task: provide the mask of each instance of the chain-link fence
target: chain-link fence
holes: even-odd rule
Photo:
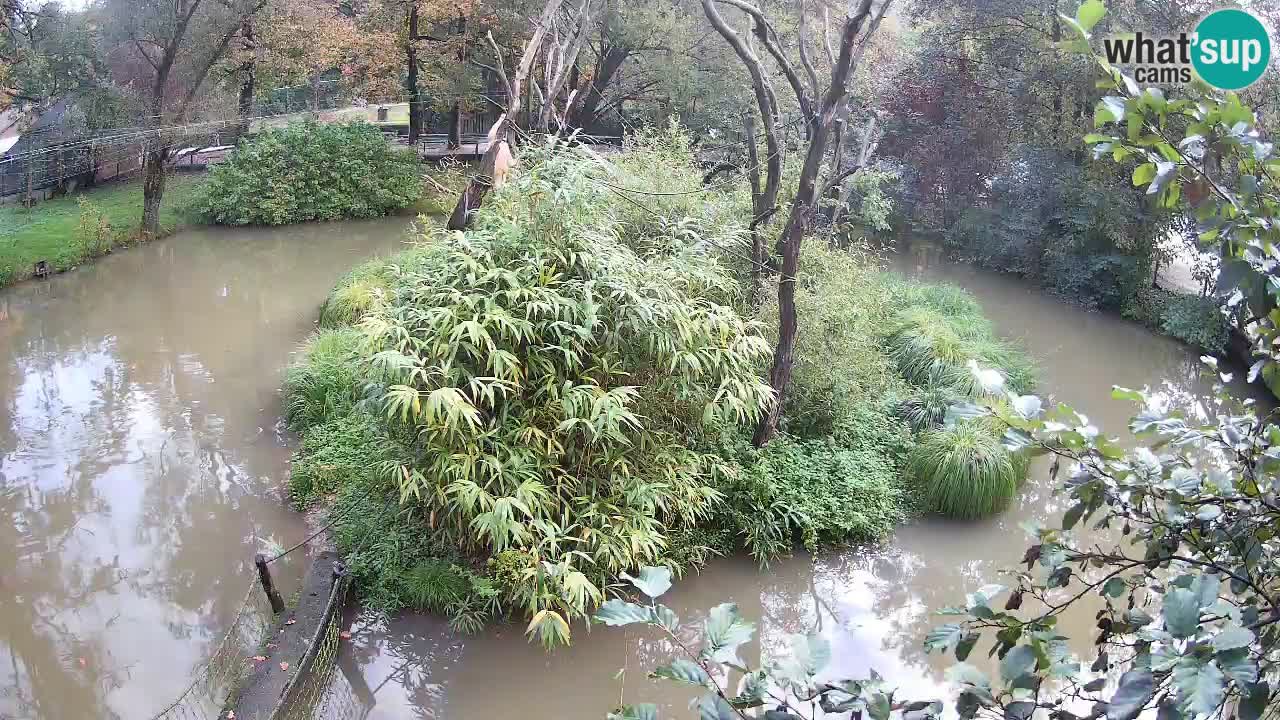
[[[230,626],[207,660],[195,670],[193,680],[171,703],[151,716],[149,720],[207,720],[224,717],[227,698],[236,690],[247,675],[252,652],[262,641],[274,617],[266,599],[255,578],[248,581],[243,599]]]

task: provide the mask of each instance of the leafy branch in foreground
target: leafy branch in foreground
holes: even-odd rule
[[[772,720],[794,720],[816,716],[816,712],[866,714],[874,720],[887,720],[894,711],[902,711],[904,720],[929,720],[941,714],[942,702],[895,703],[894,695],[874,673],[869,680],[818,680],[831,658],[829,642],[818,634],[797,634],[789,637],[790,654],[753,669],[739,656],[739,649],[753,638],[755,625],[741,617],[736,603],[724,603],[710,609],[701,631],[701,647],[693,648],[681,637],[679,616],[656,600],[671,587],[670,569],[644,566],[638,577],[625,577],[649,599],[647,606],[613,598],[599,607],[594,620],[612,626],[642,624],[659,629],[680,653],[671,661],[651,671],[650,676],[702,688],[706,692],[695,702],[699,717],[708,720],[730,720],[757,717],[753,711],[773,705],[759,716]],[[657,717],[657,705],[645,703],[621,707],[609,716],[609,720],[652,720]],[[736,690],[729,690],[733,677],[737,677]]]
[[[1280,430],[1273,413],[1259,417],[1251,403],[1234,403],[1219,382],[1214,416],[1172,409],[1162,395],[1116,388],[1113,396],[1141,403],[1130,430],[1151,444],[1128,453],[1066,404],[1045,410],[1038,397],[999,392],[999,374],[975,370],[988,391],[984,403],[953,407],[948,422],[999,423],[1010,451],[1053,457],[1051,472],[1069,505],[1058,527],[1028,526],[1035,541],[1024,554],[1025,568],[1008,572],[1009,584],[988,584],[968,596],[964,605],[940,611],[955,619],[932,630],[924,641],[928,650],[955,654],[947,677],[960,688],[953,707],[961,719],[981,716],[1026,720],[1042,711],[1055,720],[1130,720],[1151,711],[1163,720],[1223,717],[1257,720],[1273,713],[1280,674],[1280,544],[1276,537],[1280,524]],[[683,656],[652,674],[707,688],[698,708],[702,718],[767,718],[775,720],[821,717],[817,711],[884,720],[897,711],[905,718],[935,717],[943,707],[939,701],[902,701],[875,675],[864,681],[816,679],[828,660],[828,643],[819,636],[792,636],[789,654],[751,670],[736,657],[736,649],[751,638],[751,628],[730,604],[713,608],[704,627],[702,648],[694,651],[679,640],[677,616],[666,607],[610,600],[595,617],[610,626],[640,622],[662,627]],[[1097,605],[1095,649],[1084,659],[1073,655],[1059,625],[1065,612]],[[994,679],[968,659],[980,647],[1000,662]],[[652,598],[665,591],[667,582],[632,582]],[[622,708],[618,718],[656,717],[647,708]],[[751,712],[767,703],[776,707],[762,715]],[[730,676],[739,678],[736,693],[728,692]]]
[[[1034,541],[1024,555],[1025,568],[1007,572],[1009,584],[989,584],[967,596],[964,606],[941,611],[953,620],[934,629],[924,641],[928,650],[955,654],[947,676],[959,689],[953,708],[959,717],[1133,720],[1143,714],[1163,720],[1275,717],[1280,703],[1280,429],[1275,411],[1259,412],[1253,401],[1237,402],[1224,389],[1231,377],[1205,356],[1216,399],[1193,409],[1179,409],[1163,394],[1115,388],[1112,396],[1139,403],[1129,430],[1144,444],[1130,451],[1065,403],[1047,409],[1038,397],[1006,391],[1001,374],[973,365],[974,378],[984,389],[975,402],[950,409],[946,424],[976,421],[1001,428],[1008,450],[1052,459],[1050,473],[1067,508],[1058,527],[1028,526]],[[1204,241],[1221,241],[1230,305],[1253,314],[1241,322],[1261,357],[1249,375],[1275,376],[1280,327],[1279,196],[1280,159],[1257,127],[1256,116],[1234,96],[1194,87],[1192,100],[1168,100],[1159,89],[1144,89],[1105,62],[1106,84],[1126,94],[1103,99],[1097,110],[1098,126],[1121,125],[1117,136],[1089,136],[1099,156],[1144,158],[1133,179],[1168,206],[1197,193]],[[793,642],[791,655],[753,672],[717,660],[713,633],[704,632],[704,649],[697,654],[677,645],[700,671],[683,678],[709,689],[699,706],[701,718],[802,718],[806,702],[854,718],[939,713],[937,703],[902,703],[873,677],[869,684],[813,680],[825,660],[824,643],[815,637]],[[1097,636],[1086,658],[1075,657],[1059,625],[1066,612],[1096,609]],[[1088,0],[1068,22],[1086,40],[1106,11],[1099,0]],[[998,660],[998,675],[990,678],[969,656],[980,648]],[[729,671],[739,672],[748,694],[741,702],[724,691]],[[655,717],[651,709],[624,708],[618,718]],[[634,622],[660,622],[658,605]],[[779,709],[756,714],[767,698]],[[618,611],[638,606],[611,600]]]

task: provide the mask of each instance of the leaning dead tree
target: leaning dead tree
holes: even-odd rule
[[[857,0],[839,25],[839,50],[829,50],[830,67],[826,77],[821,79],[809,51],[810,35],[806,10],[801,2],[797,55],[799,71],[762,10],[746,0],[702,0],[703,11],[714,28],[734,50],[750,75],[760,117],[767,155],[763,160],[766,170],[764,184],[757,178],[752,183],[754,212],[753,228],[775,207],[781,176],[781,142],[778,98],[770,79],[772,75],[753,47],[759,44],[770,59],[774,71],[782,76],[793,94],[803,120],[807,150],[787,222],[779,236],[777,246],[779,281],[779,333],[769,377],[776,399],[758,425],[752,442],[760,447],[775,436],[793,369],[798,320],[794,294],[801,246],[829,184],[819,182],[836,119],[842,115],[848,103],[850,78],[892,0],[884,0],[878,9],[873,9],[873,0]],[[722,5],[744,12],[750,22],[751,42],[736,31],[719,11]],[[753,263],[757,269],[765,267],[763,240],[757,232],[753,244]],[[748,143],[754,151],[754,129],[748,124]],[[760,163],[752,157],[752,174]]]
[[[506,97],[505,110],[488,132],[489,144],[477,171],[460,197],[450,217],[448,229],[461,230],[467,227],[489,191],[501,185],[512,161],[512,144],[516,120],[520,112],[525,82],[532,82],[533,91],[540,101],[538,128],[546,133],[553,118],[563,130],[563,118],[567,117],[576,99],[577,92],[569,92],[562,111],[554,107],[562,94],[587,34],[587,29],[596,7],[603,4],[603,0],[582,0],[562,18],[561,10],[565,0],[548,0],[512,74],[508,72],[502,60],[502,52],[490,33],[486,37],[496,57],[495,66],[484,66],[501,79]],[[543,61],[543,84],[530,79],[530,74],[540,57]]]
[[[570,80],[577,67],[577,59],[589,34],[592,17],[598,6],[604,6],[603,0],[581,0],[577,10],[564,22],[553,22],[552,33],[545,44],[546,48],[543,64],[543,83],[533,82],[532,88],[539,101],[540,107],[536,127],[540,133],[551,133],[553,120],[558,132],[563,132],[583,94],[579,87],[570,87]],[[558,107],[561,94],[565,94],[562,107]]]

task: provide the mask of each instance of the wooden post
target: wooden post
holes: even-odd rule
[[[254,561],[257,568],[260,581],[267,596],[270,602],[273,613],[282,613],[286,608],[283,598],[275,587],[267,565],[267,559],[260,553],[255,555]]]
[[[25,206],[28,209],[32,207],[33,179],[33,167],[34,157],[29,153],[27,161],[27,182]],[[34,142],[31,146],[34,147]]]

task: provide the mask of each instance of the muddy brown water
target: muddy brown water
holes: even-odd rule
[[[195,231],[115,255],[72,273],[0,292],[0,719],[147,718],[183,688],[231,620],[252,569],[251,556],[271,542],[290,544],[303,537],[302,521],[279,499],[291,445],[279,419],[279,373],[311,326],[319,303],[337,278],[363,257],[397,247],[407,222],[398,220],[289,228]],[[762,641],[747,651],[755,657],[782,647],[788,633],[818,630],[832,640],[834,672],[855,677],[875,668],[913,696],[945,696],[944,660],[924,655],[920,643],[938,608],[955,603],[1018,559],[1026,542],[1018,524],[1024,518],[1051,520],[1061,509],[1038,472],[1008,514],[975,524],[922,519],[901,528],[886,546],[788,558],[761,570],[747,558],[724,558],[681,580],[665,600],[693,624],[714,604],[731,600],[759,624]],[[455,718],[598,719],[620,702],[656,701],[669,706],[663,717],[687,717],[686,695],[643,676],[670,652],[666,645],[643,631],[576,627],[573,646],[548,654],[524,640],[522,626],[494,627],[477,636],[457,636],[440,618],[408,614],[388,620],[353,611],[325,718]],[[1023,339],[1042,365],[1044,391],[1069,399],[1106,430],[1122,433],[1130,408],[1109,398],[1109,385],[1161,385],[1188,404],[1199,397],[1194,352],[1119,319],[1080,311],[1012,280],[919,255],[898,262],[909,273],[955,282],[974,292],[1004,335]],[[304,557],[273,566],[286,594],[296,587]]]
[[[1000,570],[1017,565],[1028,543],[1023,521],[1055,522],[1065,508],[1051,492],[1045,465],[1040,464],[1008,512],[985,521],[964,523],[925,517],[900,528],[885,546],[788,557],[762,570],[746,557],[723,558],[680,580],[665,599],[689,625],[698,625],[709,607],[730,600],[757,623],[759,639],[744,655],[753,662],[786,646],[788,634],[819,631],[831,641],[831,676],[864,677],[873,668],[901,690],[899,697],[932,699],[954,696],[943,672],[953,659],[923,653],[922,640],[931,627],[944,621],[932,613],[945,606],[963,604],[966,593],[999,579]],[[526,720],[598,720],[621,702],[658,702],[664,718],[696,717],[686,706],[690,695],[671,684],[648,680],[644,673],[671,656],[668,645],[644,630],[576,626],[573,645],[550,654],[524,640],[522,625],[491,628],[476,636],[458,636],[441,618],[408,613],[388,620],[354,610],[349,617],[352,639],[343,645],[326,718],[366,717],[370,720],[444,719],[465,720],[518,716]],[[1117,317],[1082,311],[1012,278],[942,261],[936,253],[923,249],[894,259],[894,268],[909,275],[958,284],[975,294],[1003,337],[1022,339],[1042,368],[1041,393],[1065,399],[1109,434],[1123,436],[1133,407],[1110,397],[1111,385],[1158,388],[1187,408],[1204,407],[1208,387],[1200,381],[1196,352]],[[1088,647],[1093,620],[1090,608],[1064,618],[1063,626],[1079,653]],[[1248,387],[1237,387],[1236,394],[1266,399]],[[984,641],[970,661],[987,651]]]
[[[408,220],[401,218],[369,222],[298,226],[282,229],[190,230],[166,240],[127,250],[70,273],[0,291],[0,719],[86,720],[148,717],[179,693],[237,611],[253,569],[252,556],[272,542],[289,545],[303,538],[303,522],[280,499],[291,447],[280,421],[280,372],[313,325],[318,306],[339,276],[365,257],[394,249],[403,239]],[[286,594],[295,589],[306,559],[292,556],[272,566]]]

